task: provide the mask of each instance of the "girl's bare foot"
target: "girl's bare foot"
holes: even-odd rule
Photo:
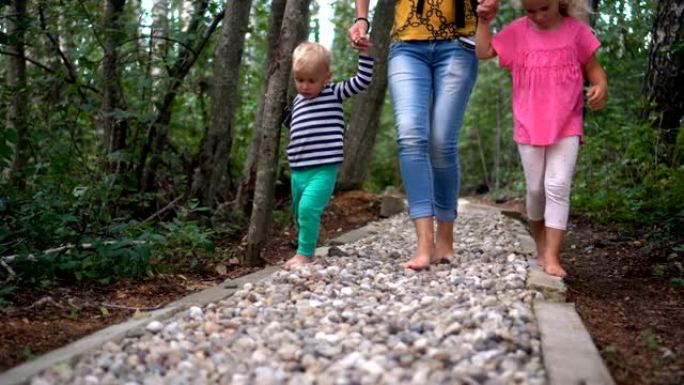
[[[550,275],[555,276],[562,278],[566,276],[567,272],[562,268],[560,264],[552,264],[550,263],[546,265],[544,269],[546,273]]]
[[[536,221],[530,220],[529,223],[530,227],[530,231],[535,242],[537,250],[538,260],[537,260],[539,267],[544,271],[546,263],[546,258],[544,257],[545,239],[545,221],[543,220]]]
[[[410,260],[403,264],[404,268],[415,270],[417,271],[426,269],[430,267],[431,258],[429,254],[425,255],[418,255]]]
[[[566,272],[560,264],[560,261],[558,257],[549,257],[545,262],[543,268],[546,273],[550,275],[559,277],[564,278],[567,274]]]
[[[282,266],[283,269],[289,270],[301,265],[311,263],[313,259],[299,254],[295,254],[295,256],[294,256],[284,263]]]
[[[539,255],[537,260],[539,267],[543,270],[545,269],[546,265],[546,260],[544,256],[540,255]]]

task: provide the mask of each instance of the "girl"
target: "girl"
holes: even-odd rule
[[[512,97],[514,121],[514,139],[518,146],[527,186],[527,211],[532,234],[536,242],[539,266],[548,274],[563,277],[567,274],[560,264],[560,251],[568,220],[571,179],[583,133],[583,73],[591,85],[586,93],[588,107],[595,111],[604,108],[607,96],[607,76],[594,54],[601,45],[588,26],[578,18],[586,18],[588,7],[582,0],[521,0],[527,16],[515,20],[492,38],[491,22],[495,15],[483,6],[478,7],[478,25],[476,33],[476,53],[479,59],[487,59],[499,55],[499,65],[511,72],[513,84]]]

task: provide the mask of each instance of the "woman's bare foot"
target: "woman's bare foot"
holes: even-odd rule
[[[453,240],[453,229],[454,225],[453,221],[443,222],[445,221],[438,221],[435,245],[433,255],[432,261],[437,264],[442,263],[447,263],[454,257]]]
[[[431,258],[429,254],[425,255],[418,255],[410,260],[403,264],[404,268],[415,270],[417,271],[422,270],[429,268],[431,262]]]
[[[300,254],[295,254],[295,256],[294,256],[284,263],[282,266],[283,269],[289,270],[301,265],[310,263],[312,262],[312,258],[307,257]]]
[[[438,245],[436,245],[434,253],[433,252],[432,262],[436,264],[443,263],[447,263],[453,258],[454,254],[452,247],[441,247]]]

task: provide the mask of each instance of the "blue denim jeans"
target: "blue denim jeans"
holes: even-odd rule
[[[446,40],[442,41],[419,41],[393,42],[390,48],[388,67],[388,82],[396,121],[400,166],[404,187],[409,203],[409,214],[411,218],[434,217],[441,221],[453,221],[456,217],[457,201],[460,185],[458,146],[459,133],[467,103],[476,80],[478,63],[473,49],[464,47],[456,41]]]

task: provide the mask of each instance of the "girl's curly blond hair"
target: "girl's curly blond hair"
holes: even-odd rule
[[[571,16],[580,20],[588,24],[590,23],[590,18],[593,11],[589,2],[591,0],[559,0],[559,12],[564,16]],[[514,4],[518,7],[522,6],[522,0],[514,0]]]
[[[559,9],[560,13],[564,16],[571,16],[585,22],[585,23],[589,24],[591,15],[593,11],[590,4],[588,0],[559,0]]]

